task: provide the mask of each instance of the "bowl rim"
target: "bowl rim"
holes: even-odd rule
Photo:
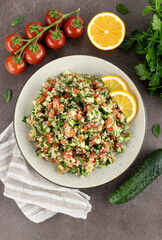
[[[113,181],[113,180],[117,178],[126,172],[132,165],[137,158],[141,150],[146,138],[146,130],[148,129],[147,118],[147,113],[144,102],[141,95],[136,86],[134,83],[124,71],[114,64],[104,59],[94,56],[88,55],[74,54],[72,55],[64,56],[53,60],[47,63],[41,67],[30,76],[21,89],[19,93],[16,101],[14,113],[13,128],[16,143],[22,155],[25,160],[36,173],[40,176],[52,183],[63,187],[75,189],[86,189],[98,187]],[[32,76],[44,67],[50,63],[58,60],[70,57],[77,57],[89,57],[98,59],[109,63],[117,68],[125,74],[126,74],[132,83],[134,88],[136,89],[140,96],[143,104],[144,110],[144,117],[145,115],[144,121],[144,127],[145,127],[144,131],[143,138],[140,145],[139,150],[136,155],[132,161],[124,171],[119,173],[119,174],[110,180],[106,182],[99,184],[91,186],[83,187],[79,187],[67,186],[62,184],[56,183],[44,176],[35,169],[28,161],[25,157],[19,145],[16,134],[16,119],[15,121],[16,115],[16,111],[18,103],[20,96],[21,93]]]

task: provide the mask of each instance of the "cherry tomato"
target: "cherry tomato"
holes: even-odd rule
[[[45,37],[45,42],[47,46],[53,49],[59,49],[63,47],[65,43],[65,35],[63,31],[59,29],[55,30],[57,29],[52,28],[52,29],[48,31]]]
[[[77,16],[72,16],[68,18],[67,18],[64,24],[64,31],[67,36],[71,38],[76,38],[80,37],[83,33],[84,31],[84,27],[85,27],[83,19],[80,17],[79,16],[79,20]]]
[[[42,44],[38,43],[34,44],[36,43],[29,45],[25,48],[24,53],[24,55],[25,61],[29,63],[30,64],[37,64],[39,63],[44,59],[45,55],[45,50]]]
[[[56,8],[50,10],[46,13],[45,18],[46,25],[50,25],[55,22],[62,17],[63,13],[61,10],[57,9],[54,9]],[[64,19],[62,19],[60,23],[59,22],[58,26],[62,26],[64,22]]]
[[[5,40],[5,44],[6,48],[9,52],[13,54],[15,52],[22,47],[25,43],[25,42],[20,39],[24,39],[23,38],[20,34],[14,33],[9,35],[8,35]]]
[[[27,65],[25,61],[22,59],[18,61],[18,58],[16,56],[12,55],[11,55],[7,57],[5,63],[6,68],[10,73],[15,74],[19,74],[25,70]]]
[[[28,39],[30,39],[34,37],[44,29],[41,27],[45,27],[39,22],[32,22],[28,24],[27,24],[25,28],[25,34]],[[45,31],[38,39],[38,41],[41,41],[43,38],[45,34]],[[39,28],[40,27],[42,28]]]

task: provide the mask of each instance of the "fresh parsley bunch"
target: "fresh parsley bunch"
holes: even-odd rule
[[[153,11],[153,17],[150,23],[150,25],[147,31],[148,32],[145,32],[139,29],[135,29],[131,34],[131,38],[126,36],[124,40],[120,46],[119,47],[124,50],[126,51],[132,47],[134,46],[135,47],[135,51],[137,54],[141,54],[145,55],[145,62],[141,64],[135,66],[136,72],[140,77],[140,80],[148,80],[149,82],[149,87],[148,88],[150,97],[157,96],[158,96],[162,97],[162,0],[149,0],[150,5],[145,8],[143,12],[143,16],[151,11]]]

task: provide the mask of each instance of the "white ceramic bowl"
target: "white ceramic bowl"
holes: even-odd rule
[[[74,55],[57,59],[47,64],[41,68],[35,73],[33,74],[24,86],[18,98],[15,110],[14,123],[15,135],[20,149],[23,155],[29,164],[41,175],[54,183],[64,186],[76,188],[88,188],[104,184],[114,179],[124,172],[132,163],[135,159],[141,148],[144,138],[146,126],[146,116],[143,101],[137,89],[134,84],[126,74],[114,65],[106,61],[99,58],[81,55]],[[98,169],[88,176],[81,178],[70,173],[62,174],[57,173],[55,163],[51,163],[41,159],[37,158],[34,144],[28,140],[27,136],[29,132],[29,128],[22,120],[24,116],[29,116],[32,106],[32,100],[36,98],[38,95],[43,83],[47,80],[48,77],[56,76],[66,70],[73,72],[94,74],[100,77],[110,74],[120,76],[126,83],[130,92],[133,94],[137,102],[138,108],[136,116],[130,124],[130,131],[134,137],[126,144],[127,146],[126,150],[122,153],[116,155],[116,159],[114,163],[107,167],[102,169]]]

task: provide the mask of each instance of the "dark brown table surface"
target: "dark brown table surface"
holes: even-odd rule
[[[45,240],[71,240],[76,239],[99,240],[158,240],[162,239],[162,215],[160,211],[162,208],[161,202],[162,198],[161,177],[156,180],[140,195],[130,202],[117,206],[109,204],[109,194],[134,171],[145,157],[154,150],[162,147],[162,136],[158,139],[153,136],[152,131],[152,127],[154,123],[158,123],[162,125],[162,99],[156,97],[152,99],[148,96],[144,82],[140,81],[135,72],[134,66],[144,59],[136,55],[133,50],[126,53],[118,49],[106,52],[96,49],[90,42],[85,31],[84,35],[78,39],[67,39],[66,44],[63,49],[57,51],[46,49],[46,56],[41,64],[33,66],[28,66],[25,72],[19,75],[15,76],[7,72],[4,62],[9,53],[5,50],[4,41],[6,36],[14,32],[18,32],[24,36],[24,29],[26,24],[32,21],[41,21],[44,25],[44,15],[49,9],[54,7],[62,9],[65,13],[69,12],[79,7],[81,8],[81,16],[84,18],[86,27],[93,16],[99,12],[108,11],[118,14],[124,20],[126,27],[126,33],[129,35],[134,28],[140,28],[146,30],[151,18],[151,13],[143,18],[142,13],[145,6],[148,5],[146,0],[134,1],[124,0],[120,1],[125,4],[130,10],[129,14],[122,16],[116,9],[116,5],[121,2],[118,0],[89,0],[85,1],[77,0],[45,0],[17,0],[15,1],[8,0],[0,1],[0,68],[0,109],[1,113],[0,124],[0,133],[4,130],[13,119],[15,105],[19,94],[23,86],[30,76],[38,69],[45,64],[60,57],[76,54],[82,54],[100,57],[111,62],[123,70],[130,77],[137,87],[144,101],[147,113],[147,129],[145,141],[138,157],[130,168],[123,174],[113,181],[102,186],[90,189],[82,190],[91,196],[92,211],[88,215],[87,220],[77,219],[62,214],[58,214],[42,223],[38,224],[31,222],[25,217],[12,199],[7,198],[2,195],[4,187],[0,181],[0,240],[34,240],[38,239]],[[24,22],[19,26],[15,27],[11,27],[12,20],[19,15],[24,16]],[[4,97],[4,92],[7,88],[11,89],[13,93],[12,100],[7,104]]]

